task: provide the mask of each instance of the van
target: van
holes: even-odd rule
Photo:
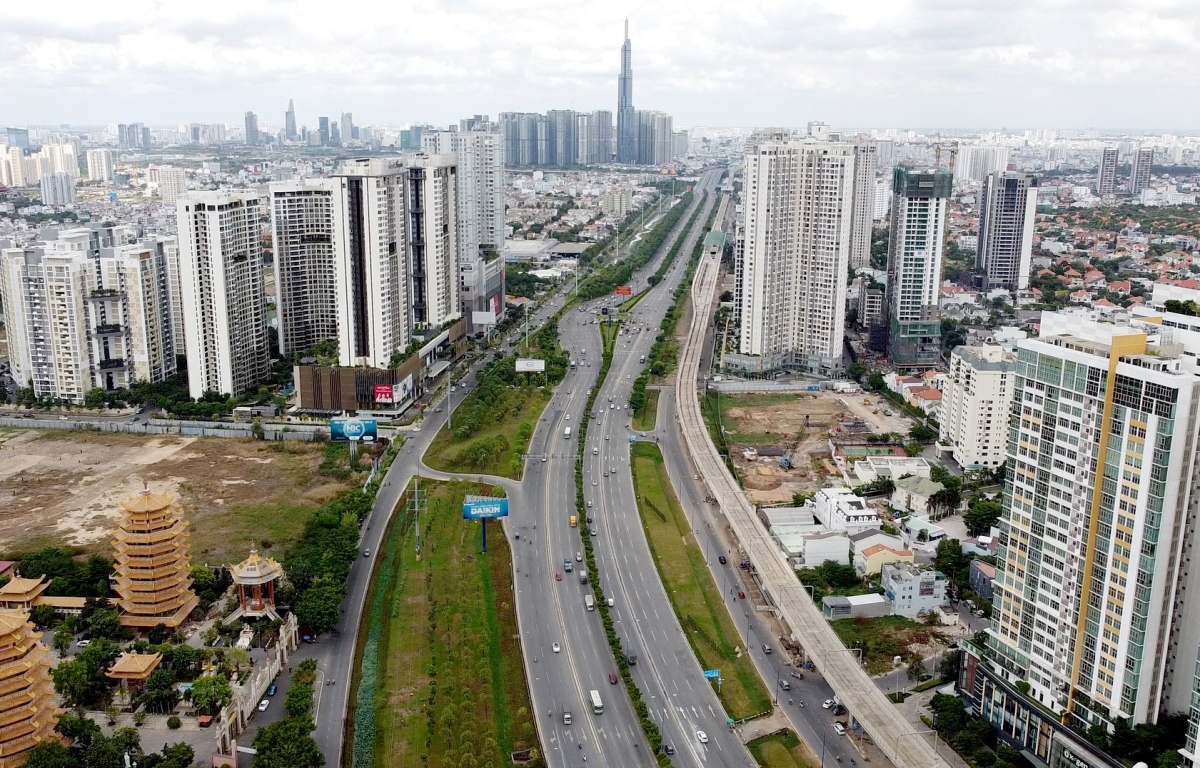
[[[588,584],[588,573],[586,568],[580,568],[578,573],[579,577],[580,584]]]
[[[570,518],[570,527],[576,527],[577,525],[577,516],[575,515],[571,515]]]
[[[594,600],[593,595],[589,594],[585,596],[585,606],[588,611],[594,611]]]
[[[840,722],[834,722],[834,728],[838,735],[844,735],[846,731],[845,726]]]
[[[781,678],[780,683],[780,688],[785,691],[789,691],[791,689],[791,685],[789,681]]]

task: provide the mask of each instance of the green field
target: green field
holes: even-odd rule
[[[812,768],[813,762],[805,753],[805,747],[793,731],[785,730],[755,739],[747,743],[747,747],[759,765],[765,768]]]
[[[771,710],[770,696],[747,655],[738,656],[734,649],[741,644],[735,627],[709,571],[702,551],[691,534],[691,528],[671,488],[661,453],[656,445],[640,442],[632,448],[633,471],[640,515],[656,565],[677,616],[702,666],[707,669],[720,668],[724,682],[719,695],[729,717],[736,719],[748,718]]]
[[[462,472],[467,471],[519,479],[523,465],[522,461],[532,430],[552,394],[543,388],[524,388],[513,391],[512,403],[497,415],[496,420],[473,434],[466,441],[458,441],[445,426],[438,432],[424,457],[426,465],[445,472]],[[529,425],[529,435],[522,439],[522,425]]]
[[[412,487],[404,496],[376,560],[376,571],[364,616],[354,686],[357,698],[352,718],[354,733],[346,740],[353,752],[352,767],[387,766],[398,768],[424,768],[428,766],[509,766],[511,752],[538,748],[519,641],[512,587],[510,551],[498,524],[491,527],[487,554],[480,554],[480,523],[461,520],[461,502],[466,493],[492,495],[497,489],[458,481],[443,483],[425,481],[420,488],[426,503],[420,517],[420,560],[417,556],[413,517],[407,513]]]
[[[893,615],[873,618],[843,619],[831,622],[831,626],[847,648],[859,648],[863,650],[863,661],[868,674],[877,675],[894,670],[893,661],[895,656],[902,656],[906,664],[920,655],[908,647],[913,645],[926,646],[932,641],[948,644],[948,638],[937,630],[906,617]]]
[[[655,429],[657,416],[657,408],[659,399],[660,391],[656,389],[647,389],[645,395],[645,402],[642,408],[634,414],[632,422],[633,429],[637,431],[651,431]]]

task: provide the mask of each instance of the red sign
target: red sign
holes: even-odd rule
[[[623,295],[628,296],[632,294],[631,286],[616,286],[615,291],[615,295]]]
[[[374,386],[374,399],[376,403],[385,403],[390,404],[394,402],[394,391],[392,385],[382,385],[378,384]]]

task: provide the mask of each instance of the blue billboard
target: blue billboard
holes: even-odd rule
[[[356,441],[373,442],[377,437],[377,420],[373,418],[343,417],[338,417],[330,419],[330,440],[336,442]]]
[[[713,669],[711,670],[704,670],[703,673],[706,679],[720,679],[720,673],[719,669]]]
[[[463,504],[463,519],[472,520],[508,517],[508,498],[500,498],[473,496],[465,496]]]

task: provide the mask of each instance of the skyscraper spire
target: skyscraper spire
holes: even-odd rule
[[[635,112],[632,99],[633,79],[631,64],[631,46],[628,30],[628,20],[625,20],[625,37],[621,51],[621,69],[618,82],[617,141],[617,162],[622,163],[634,163],[637,159],[635,125]]]

